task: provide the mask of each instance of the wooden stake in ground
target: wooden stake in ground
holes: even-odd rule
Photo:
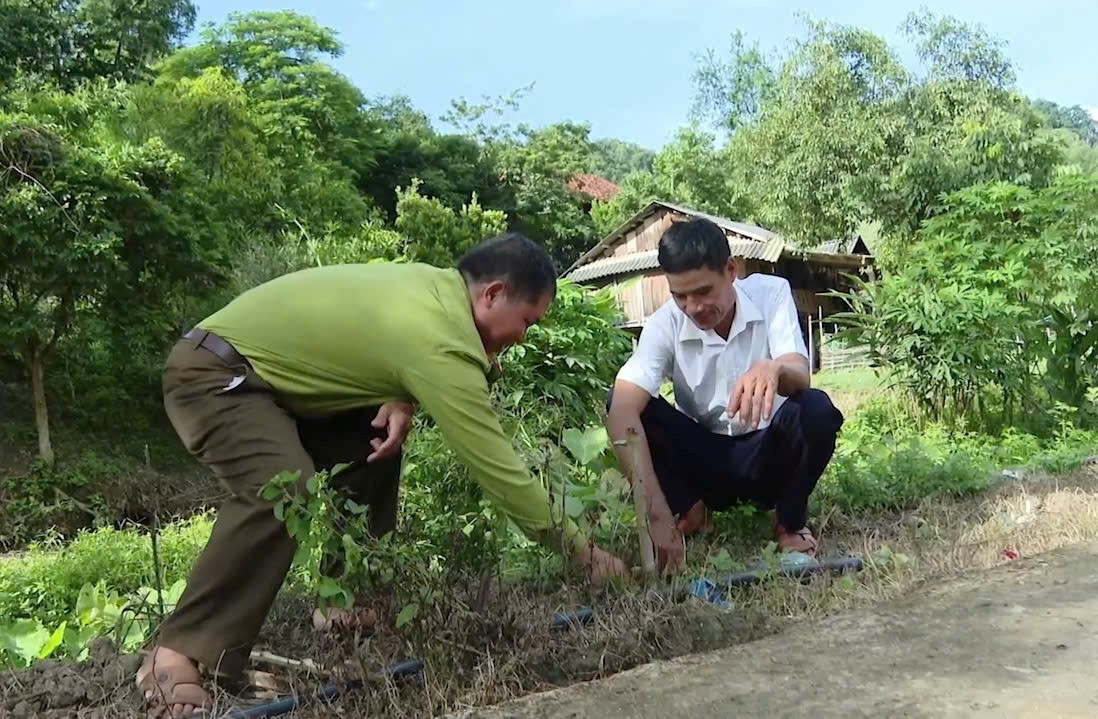
[[[642,568],[646,576],[653,577],[656,573],[655,556],[648,525],[647,498],[643,473],[640,469],[639,452],[639,435],[633,427],[628,427],[627,432],[627,444],[630,451],[633,478],[632,487]]]

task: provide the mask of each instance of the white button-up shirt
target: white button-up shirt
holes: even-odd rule
[[[636,351],[619,371],[617,378],[636,384],[656,397],[666,379],[672,380],[676,407],[713,432],[732,435],[748,431],[747,427],[731,421],[727,413],[727,406],[738,378],[759,360],[776,358],[787,353],[798,353],[808,358],[790,286],[786,279],[772,275],[756,273],[734,282],[737,306],[727,341],[713,330],[703,331],[670,299],[650,316],[641,333]],[[786,398],[776,395],[771,414],[771,419]],[[769,420],[761,420],[759,429],[769,425]]]

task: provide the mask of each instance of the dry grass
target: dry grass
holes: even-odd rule
[[[1091,465],[1063,478],[1040,476],[1002,484],[975,500],[929,500],[912,510],[898,513],[856,517],[831,517],[830,528],[824,527],[826,543],[833,549],[860,554],[866,559],[866,568],[858,578],[822,578],[807,584],[786,582],[754,587],[735,596],[740,606],[758,608],[775,616],[803,620],[904,595],[919,586],[947,576],[990,568],[1013,560],[1006,554],[1032,555],[1098,538],[1098,466]]]
[[[308,623],[309,606],[294,597],[281,599],[264,632],[261,647],[288,657],[307,658],[351,678],[372,674],[398,659],[420,657],[427,668],[419,680],[375,680],[365,690],[353,691],[331,706],[316,705],[295,711],[297,717],[352,716],[426,717],[502,702],[533,692],[606,676],[655,659],[664,659],[746,642],[780,631],[785,625],[897,597],[940,578],[1009,562],[1004,549],[1030,555],[1098,537],[1098,467],[1090,466],[1066,478],[1036,477],[1002,484],[976,499],[928,501],[907,512],[851,516],[834,513],[822,519],[820,530],[828,556],[859,552],[867,561],[864,572],[844,577],[819,577],[804,583],[787,580],[767,582],[728,593],[734,607],[728,611],[687,595],[688,577],[642,589],[635,585],[600,592],[559,585],[498,585],[486,594],[480,577],[452,577],[436,604],[416,622],[398,631],[393,625],[397,607],[382,605],[383,627],[371,637],[316,637]],[[690,553],[701,574],[716,575],[717,567],[705,563],[725,547],[733,558],[746,562],[758,557],[769,538],[764,519],[740,533],[691,539]],[[121,679],[109,670],[92,677],[85,674],[84,685],[109,680],[79,714],[70,709],[52,716],[137,717],[141,704],[131,689],[132,675]],[[583,606],[596,607],[591,624],[561,631],[549,629],[553,613]],[[310,695],[330,679],[299,673],[282,676],[302,695]],[[0,698],[11,699],[31,686],[46,686],[47,677],[24,675],[19,683],[0,683]],[[43,707],[32,715],[50,717]]]
[[[823,529],[828,555],[859,553],[867,560],[864,572],[844,577],[820,576],[808,582],[774,581],[737,589],[727,595],[735,607],[726,611],[687,596],[685,578],[643,591],[633,587],[594,596],[565,589],[543,596],[516,587],[493,599],[489,614],[503,613],[485,625],[452,618],[425,631],[434,632],[422,652],[429,669],[423,686],[391,686],[373,695],[348,695],[341,705],[346,712],[402,717],[434,716],[500,702],[534,691],[610,675],[641,663],[746,642],[780,630],[783,625],[894,598],[946,576],[992,567],[1010,560],[1004,550],[1030,555],[1098,537],[1098,468],[1089,467],[1067,478],[1038,477],[1003,484],[978,499],[928,501],[908,512],[852,517],[832,515]],[[598,612],[590,626],[562,633],[548,632],[545,619],[555,610],[593,603]],[[752,550],[756,556],[768,537],[759,534],[730,538],[734,557],[749,559]],[[711,538],[692,541],[691,556],[714,556],[718,548]],[[717,574],[715,567],[702,567],[702,574]],[[318,710],[301,716],[326,715]],[[364,644],[358,656],[371,650]],[[499,633],[501,623],[511,630]]]

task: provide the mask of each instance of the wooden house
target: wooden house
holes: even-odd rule
[[[847,309],[841,301],[821,294],[833,290],[845,291],[851,287],[845,275],[863,274],[872,277],[873,258],[860,236],[852,241],[832,240],[809,250],[800,249],[785,243],[779,235],[761,227],[707,214],[685,207],[657,200],[650,203],[584,254],[562,275],[576,283],[596,288],[611,286],[624,312],[624,326],[638,335],[648,317],[671,297],[667,282],[659,267],[657,256],[659,238],[672,223],[699,217],[709,219],[724,230],[740,277],[760,272],[782,276],[790,282],[806,342],[818,346],[821,323],[829,316]]]

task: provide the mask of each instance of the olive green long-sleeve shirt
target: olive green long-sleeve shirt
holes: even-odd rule
[[[372,263],[324,266],[291,273],[251,289],[198,325],[226,339],[250,361],[258,375],[270,384],[290,411],[304,415],[323,414],[393,401],[412,401],[429,414],[487,497],[533,539],[554,547],[565,546],[581,552],[588,542],[574,522],[560,515],[559,507],[521,461],[501,427],[490,402],[488,375],[492,368],[475,325],[465,280],[457,270],[412,263]]]

